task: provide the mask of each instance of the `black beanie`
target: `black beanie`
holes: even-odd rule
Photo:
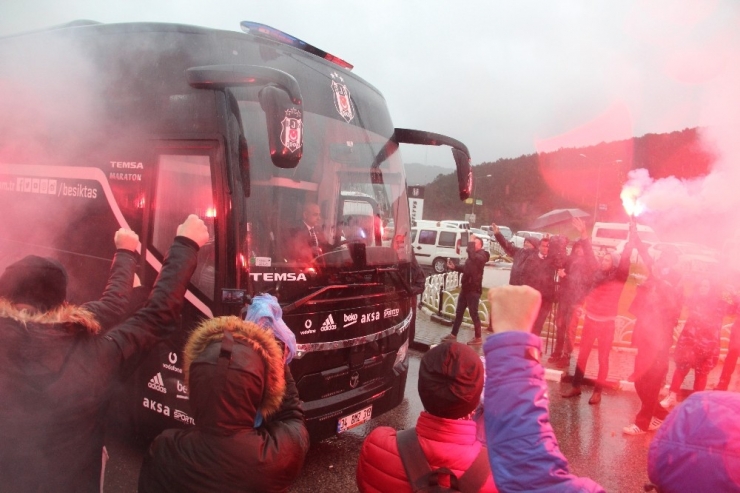
[[[33,255],[29,255],[7,267],[0,277],[0,297],[4,298],[13,303],[19,303],[31,305],[41,311],[47,311],[62,304],[66,300],[67,277],[65,268],[56,260]]]
[[[484,372],[482,363],[477,353],[468,346],[456,342],[440,344],[426,353],[421,360],[418,381],[418,390],[421,401],[426,411],[436,416],[451,419],[458,419],[468,415],[479,405],[484,382]]]

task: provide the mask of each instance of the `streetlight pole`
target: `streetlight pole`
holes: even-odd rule
[[[474,208],[475,210],[476,201],[475,190],[477,182],[477,180],[474,180],[473,186],[472,201],[471,213],[471,217],[475,217]],[[493,175],[489,174],[484,177],[488,178],[492,176]],[[475,221],[470,221],[473,222]]]
[[[597,220],[597,216],[599,208],[600,194],[600,181],[601,169],[603,162],[599,161],[597,168],[597,176],[596,193],[594,211],[593,218],[594,224]],[[587,156],[584,154],[578,154],[583,158],[587,159]],[[615,164],[623,161],[618,159],[613,161]]]

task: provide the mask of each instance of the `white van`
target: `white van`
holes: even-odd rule
[[[616,250],[628,239],[629,231],[629,223],[608,223],[596,222],[593,226],[591,243],[594,249],[611,250]],[[660,241],[653,229],[645,225],[637,224],[638,237],[649,247]]]
[[[446,261],[449,257],[457,264],[463,262],[467,257],[466,251],[469,235],[467,230],[457,228],[432,225],[416,226],[411,229],[412,248],[418,263],[423,266],[431,267],[434,273],[444,273],[446,269]]]
[[[447,220],[443,220],[439,222],[440,227],[441,226],[453,228],[469,230],[470,229],[470,225],[469,221]]]

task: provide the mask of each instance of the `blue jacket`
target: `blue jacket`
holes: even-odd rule
[[[529,333],[519,332],[507,332],[490,336],[484,344],[486,363],[486,381],[484,393],[485,425],[490,464],[497,487],[500,491],[512,492],[521,491],[545,493],[564,492],[603,492],[604,488],[589,478],[575,476],[570,473],[567,459],[561,453],[552,427],[549,420],[547,389],[544,379],[544,370],[539,362],[524,355],[533,353],[539,354],[541,347],[540,338]]]
[[[651,481],[663,491],[710,492],[740,492],[740,394],[729,392],[706,391],[693,394],[669,414],[650,445],[648,456],[648,473]]]

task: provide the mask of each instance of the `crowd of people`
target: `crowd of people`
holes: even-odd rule
[[[676,368],[668,397],[659,403],[659,391],[666,377],[673,335],[683,304],[676,252],[668,252],[653,261],[633,230],[623,254],[595,257],[581,221],[573,223],[582,235],[564,262],[553,262],[547,241],[528,240],[521,250],[508,243],[492,224],[497,239],[514,258],[511,285],[488,290],[492,334],[483,345],[484,359],[471,347],[482,343],[480,320],[474,321],[475,337],[470,345],[455,341],[465,309],[476,314],[487,255],[473,236],[465,265],[451,267],[464,273],[452,334],[421,358],[417,390],[424,409],[411,430],[378,427],[364,440],[355,477],[360,492],[477,491],[604,491],[596,481],[572,474],[551,426],[539,333],[555,299],[555,276],[563,278],[554,362],[571,358],[578,309],[584,309],[584,325],[576,372],[565,397],[580,396],[585,366],[594,342],[598,340],[599,375],[589,403],[598,405],[607,373],[619,297],[627,278],[633,248],[646,260],[648,275],[630,308],[637,318],[633,342],[638,349],[635,365],[635,385],[642,407],[624,434],[633,435],[656,431],[648,456],[648,477],[658,491],[740,491],[740,396],[736,393],[704,392],[707,372],[717,363],[722,317],[737,305],[727,303],[712,283],[703,281],[688,306],[689,314],[675,349]],[[66,302],[67,274],[63,265],[52,259],[30,255],[8,266],[0,277],[0,490],[5,491],[100,491],[103,483],[104,417],[114,381],[139,366],[146,351],[173,333],[200,250],[210,236],[204,222],[192,214],[180,225],[147,301],[132,312],[131,304],[139,242],[136,234],[123,228],[113,236],[116,249],[107,286],[99,300],[76,306]],[[187,338],[183,367],[196,425],[186,429],[164,431],[151,444],[140,468],[140,492],[286,491],[301,471],[310,444],[301,402],[288,365],[296,352],[295,336],[282,320],[282,308],[272,295],[256,295],[243,317],[218,317],[203,321]],[[689,370],[695,370],[694,394],[679,404],[676,394]],[[319,246],[310,224],[316,208],[305,208],[305,243]],[[737,360],[740,335],[735,323],[726,369]],[[727,389],[732,369],[723,372],[718,389]],[[418,267],[411,284],[422,285]]]

